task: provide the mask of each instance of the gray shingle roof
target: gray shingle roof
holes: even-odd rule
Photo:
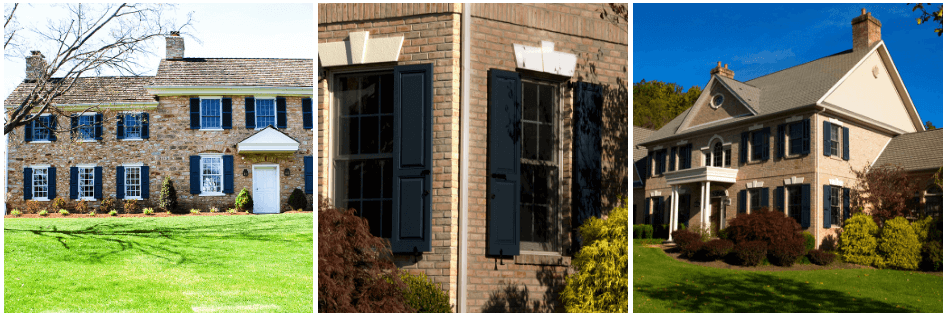
[[[943,164],[943,128],[915,133],[908,133],[897,136],[892,139],[872,166],[878,167],[886,165],[899,165],[907,171],[917,171],[922,170],[939,169]]]
[[[78,78],[75,85],[63,95],[53,100],[52,104],[57,105],[80,104],[102,104],[125,103],[155,102],[154,96],[150,95],[144,87],[152,82],[155,77],[147,76],[130,77],[126,75],[117,77],[84,77]],[[35,86],[34,82],[23,82],[17,86],[4,102],[5,106],[12,106],[19,105]],[[54,78],[53,80],[62,80]],[[68,85],[68,81],[64,85]]]
[[[856,52],[849,50],[825,57],[750,80],[743,83],[726,78],[722,79],[731,87],[742,85],[758,88],[758,96],[754,95],[750,88],[746,88],[746,96],[750,98],[754,96],[759,99],[756,110],[759,116],[748,116],[702,125],[698,127],[688,129],[678,134],[677,131],[690,109],[681,114],[644,141],[647,142],[658,141],[676,135],[689,134],[717,126],[732,124],[739,124],[745,120],[764,115],[815,104],[824,95],[869,52],[883,42],[879,41],[870,48]]]
[[[751,85],[722,76],[716,76],[728,86],[741,98],[745,101],[751,109],[759,113],[760,109],[760,89]]]
[[[165,59],[161,61],[153,84],[155,86],[262,86],[285,87],[313,87],[313,59],[270,59],[256,58],[252,59],[234,58],[184,58],[172,60]]]

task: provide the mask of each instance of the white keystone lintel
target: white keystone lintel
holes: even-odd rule
[[[753,182],[748,182],[746,185],[747,189],[758,188],[759,188],[763,187],[764,183],[760,181],[751,181]]]
[[[789,185],[800,184],[804,183],[804,177],[797,177],[793,176],[792,178],[788,178],[783,180],[784,185]]]
[[[661,196],[661,192],[659,190],[657,191],[652,191],[650,194],[651,197],[660,196]]]
[[[321,65],[325,67],[386,62],[395,62],[398,60],[404,37],[402,36],[379,38],[369,38],[370,34],[364,30],[357,32],[350,32],[348,40],[324,43],[320,43],[318,52]]]
[[[763,125],[761,124],[756,124],[751,126],[747,129],[750,131],[762,129]]]
[[[843,184],[843,180],[835,178],[836,179],[829,179],[829,184],[833,186],[844,186]]]
[[[842,122],[839,120],[834,118],[830,118],[828,119],[829,123],[840,126],[843,126],[843,122]]]
[[[785,122],[793,122],[802,120],[803,117],[799,115],[795,115],[797,116],[793,116],[786,119]]]
[[[689,142],[686,140],[682,140],[677,143],[678,146],[687,144]]]
[[[554,51],[554,42],[546,41],[541,41],[541,47],[527,46],[513,43],[517,67],[534,71],[543,72],[569,77],[573,76],[577,61],[576,55],[558,51]]]

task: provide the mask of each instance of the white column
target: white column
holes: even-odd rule
[[[673,241],[672,236],[672,232],[676,231],[676,222],[678,203],[678,186],[674,185],[675,186],[671,186],[671,193],[670,200],[671,198],[670,206],[671,208],[669,212],[670,216],[669,223],[670,223],[668,236],[668,241]]]
[[[710,182],[708,181],[704,183],[706,193],[704,198],[705,206],[705,210],[702,214],[704,218],[703,222],[705,223],[704,229],[708,229],[711,225],[710,220],[711,205],[710,200]]]
[[[699,199],[700,210],[699,215],[700,221],[700,225],[701,229],[703,227],[705,223],[703,220],[703,216],[702,214],[705,210],[705,205],[704,203],[706,191],[704,185],[700,185],[700,196],[699,194],[700,200]]]

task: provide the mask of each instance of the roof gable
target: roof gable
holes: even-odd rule
[[[749,105],[748,100],[758,100],[759,89],[734,80],[714,75],[701,93],[677,131],[678,133],[692,127],[749,115],[755,115],[757,111]],[[723,103],[718,106],[712,106],[713,98],[719,95],[723,97]]]
[[[238,152],[243,153],[269,153],[294,152],[298,150],[299,142],[270,125],[265,128],[260,130],[251,136],[238,143]]]

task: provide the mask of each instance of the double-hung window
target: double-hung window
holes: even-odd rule
[[[559,229],[558,210],[559,144],[557,111],[559,102],[560,88],[558,84],[538,80],[522,79],[522,114],[521,118],[522,138],[520,169],[521,192],[520,201],[520,242],[521,250],[543,251],[558,251],[557,237]]]
[[[95,200],[95,176],[94,167],[78,167],[78,199],[83,200]]]
[[[764,152],[768,149],[766,142],[767,138],[767,134],[760,132],[752,132],[752,137],[751,154],[752,152],[751,160],[757,161],[763,159]]]
[[[786,187],[788,212],[788,216],[796,220],[797,223],[802,224],[802,185],[791,185]]]
[[[840,225],[842,221],[841,220],[841,202],[842,198],[841,193],[841,187],[835,186],[830,186],[830,218],[825,218],[825,220],[830,220],[832,225]]]
[[[78,127],[77,131],[79,140],[87,141],[91,141],[95,140],[95,115],[82,115],[78,117]]]
[[[831,126],[830,147],[830,154],[833,156],[839,156],[839,152],[840,142],[839,138],[840,132],[840,126],[832,124]]]
[[[223,160],[222,156],[201,156],[200,169],[200,190],[202,194],[214,194],[223,193],[224,175],[223,168]]]
[[[759,130],[743,132],[741,135],[740,148],[740,163],[746,163],[750,161],[765,161],[769,159],[769,147],[770,127],[765,127]]]
[[[222,119],[221,98],[200,98],[200,129],[222,129]]]
[[[256,113],[256,128],[261,129],[271,125],[276,128],[276,102],[275,98],[256,98],[255,101],[256,105],[255,109]]]
[[[35,167],[32,170],[32,198],[35,200],[48,200],[49,196],[49,180],[48,173],[49,169],[44,167],[43,168]]]
[[[141,199],[142,195],[142,180],[141,167],[135,167],[126,166],[124,169],[124,191],[126,199]]]
[[[55,116],[49,115],[43,115],[38,118],[32,122],[32,128],[31,141],[50,141],[54,140],[51,130],[55,128],[54,124]]]
[[[142,128],[143,118],[141,114],[126,114],[124,117],[124,135],[125,139],[142,139]]]
[[[804,149],[804,125],[805,121],[801,121],[794,123],[790,124],[788,128],[789,134],[789,154],[793,155],[802,154]]]
[[[823,121],[823,151],[825,156],[834,156],[842,158],[844,160],[849,160],[850,151],[849,148],[849,127],[843,127],[841,122],[832,118],[827,120]]]
[[[762,206],[762,190],[758,189],[752,189],[748,191],[749,195],[749,206],[750,212],[760,209]]]
[[[752,212],[760,209],[769,207],[768,194],[768,189],[763,187],[759,188],[752,188],[745,190],[740,190],[738,198],[738,212],[741,213]]]

